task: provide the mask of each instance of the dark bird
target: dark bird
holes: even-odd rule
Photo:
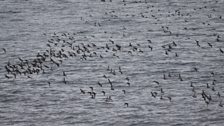
[[[109,39],[109,40],[113,45],[114,43],[114,41]]]
[[[208,45],[212,48],[213,47],[211,43],[208,43]]]
[[[130,80],[128,77],[124,78],[128,81]]]
[[[119,71],[122,75],[123,73],[120,66],[119,67]]]
[[[111,102],[112,100],[111,96],[108,96],[105,101],[107,102]]]
[[[124,103],[124,104],[127,108],[129,105],[128,103]]]
[[[198,72],[198,68],[195,67],[193,68],[195,72]]]
[[[163,93],[164,95],[164,92],[162,88],[160,90],[162,95]]]
[[[7,75],[6,73],[5,76],[8,80],[9,79],[13,77]]]
[[[93,92],[93,87],[88,87],[92,90],[90,91]]]
[[[63,70],[63,76],[67,76],[65,72]]]
[[[157,94],[157,92],[151,92],[152,97],[156,98]]]
[[[93,99],[95,99],[96,95],[96,93],[94,92],[92,92],[91,97]]]
[[[207,88],[210,88],[209,84],[207,82]]]
[[[112,81],[111,83],[110,79],[108,79],[109,84],[112,85]]]
[[[167,75],[163,74],[163,79],[166,80],[166,76]]]
[[[102,92],[105,97],[106,92],[104,91],[102,91]]]
[[[212,86],[212,91],[216,91],[214,86],[213,88]]]
[[[4,48],[2,48],[3,52],[6,53],[6,49]]]
[[[155,83],[159,85],[159,82],[157,81],[152,81]]]
[[[198,47],[200,47],[199,41],[197,40],[195,40]]]
[[[65,84],[67,84],[67,82],[65,78],[63,78],[64,85]]]
[[[130,86],[130,84],[131,83],[127,82],[128,86]]]
[[[52,83],[48,82],[49,88],[50,86],[50,84]]]
[[[172,99],[170,96],[169,96],[166,97],[168,98],[171,103]]]
[[[181,74],[178,75],[180,76],[178,76],[180,80],[180,81],[184,81],[183,80],[181,76]]]
[[[148,48],[152,49],[151,50],[152,52],[153,48],[153,47],[149,45],[148,44]]]
[[[152,43],[152,41],[150,40],[146,40],[150,43]]]
[[[220,99],[221,96],[220,93],[218,91],[217,95]]]
[[[197,94],[195,90],[193,90],[194,93],[192,97],[195,98],[197,98]],[[193,89],[194,89],[194,88],[193,87]]]
[[[173,40],[173,44],[172,42],[173,46],[175,46],[176,48],[177,45]]]
[[[221,48],[219,49],[221,53],[224,53],[224,52]]]
[[[219,104],[220,107],[223,107],[222,101],[220,101]]]
[[[101,88],[102,86],[102,85],[99,81],[98,84]]]
[[[85,94],[85,91],[82,89],[80,89],[81,93],[84,94]]]
[[[102,76],[105,78],[107,78],[107,76],[105,75]]]
[[[125,94],[126,94],[126,91],[124,90],[121,91]]]

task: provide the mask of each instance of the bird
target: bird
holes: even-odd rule
[[[98,84],[101,88],[102,86],[102,85],[99,81]]]
[[[64,70],[63,72],[63,76],[67,76]]]
[[[128,81],[130,80],[128,77],[124,78]]]
[[[92,90],[90,91],[93,92],[93,87],[88,87]]]
[[[127,82],[128,86],[130,86],[130,82]]]
[[[160,90],[162,95],[163,93],[164,95],[164,92],[162,88]]]
[[[166,80],[166,76],[167,75],[163,74],[163,79]]]
[[[122,75],[123,73],[120,66],[119,67],[119,71]]]
[[[207,82],[207,88],[210,88],[209,84]]]
[[[85,91],[82,89],[80,89],[81,93],[84,94],[85,94]]]
[[[101,91],[105,97],[106,92],[105,91]]]
[[[224,52],[220,47],[219,49],[222,54],[223,52],[224,54]]]
[[[181,76],[181,74],[179,74],[179,77],[180,81],[184,81],[183,80]]]
[[[151,92],[152,97],[156,98],[157,94],[157,92]]]
[[[6,49],[4,48],[2,48],[3,52],[6,53]]]
[[[208,45],[212,48],[213,47],[211,43],[208,43]]]
[[[124,103],[124,104],[127,108],[129,105],[128,103]]]
[[[169,96],[166,97],[168,98],[171,103],[172,99],[170,96]]]
[[[65,84],[67,84],[67,82],[65,78],[63,78],[64,85]]]
[[[49,88],[50,86],[50,84],[52,83],[48,82]]]
[[[222,101],[220,101],[219,104],[220,107],[223,107]]]
[[[105,75],[102,76],[105,78],[107,78],[107,76]]]
[[[121,91],[125,94],[126,94],[126,91],[124,90]]]
[[[197,40],[195,40],[198,47],[200,47],[199,41]]]
[[[155,83],[159,85],[160,83],[157,81],[152,81]]]
[[[105,101],[108,102],[109,102],[113,101],[111,97],[112,96],[108,96]]]

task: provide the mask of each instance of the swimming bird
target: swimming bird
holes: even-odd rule
[[[149,45],[148,44],[148,48],[152,49],[151,50],[152,52],[153,47]]]
[[[127,108],[129,105],[128,103],[124,103],[124,104]]]
[[[93,92],[93,87],[88,87],[92,90],[90,91]]]
[[[222,54],[223,52],[224,54],[224,52],[220,47],[219,49]]]
[[[92,92],[91,97],[93,99],[95,99],[96,95],[96,93],[94,92]]]
[[[122,75],[123,73],[120,66],[119,67],[119,71]]]
[[[127,82],[128,86],[130,86],[130,82]]]
[[[6,73],[5,76],[8,80],[9,79],[13,77],[7,75]]]
[[[213,47],[211,43],[208,43],[208,45],[212,48]]]
[[[106,92],[105,91],[101,91],[105,97]]]
[[[125,94],[126,94],[126,91],[124,90],[121,91]]]
[[[50,86],[50,84],[52,83],[48,82],[49,88]]]
[[[181,74],[178,75],[180,76],[178,76],[180,80],[180,81],[184,81],[183,80],[181,76]]]
[[[160,90],[162,95],[163,93],[164,95],[164,92],[162,88]]]
[[[102,86],[102,85],[98,80],[98,84],[101,88]]]
[[[65,84],[67,84],[67,82],[65,78],[63,78],[64,85]]]
[[[3,52],[6,53],[6,49],[4,48],[2,48]]]
[[[220,93],[218,91],[217,95],[220,99],[221,96]]]
[[[171,103],[172,99],[170,96],[169,96],[166,97],[168,98]]]
[[[155,83],[159,85],[160,83],[157,81],[152,81]]]
[[[207,88],[210,88],[209,84],[207,82]]]
[[[197,94],[195,90],[194,93],[192,97],[195,98],[197,98]]]
[[[110,79],[108,79],[109,84],[112,85],[112,81],[111,83]]]
[[[197,40],[195,40],[198,47],[200,47],[199,41]]]
[[[166,80],[166,76],[167,75],[163,74],[163,79]]]
[[[157,92],[151,92],[152,97],[156,98],[157,94]]]
[[[222,100],[219,102],[219,106],[222,107],[223,107]]]
[[[85,91],[82,89],[80,89],[81,93],[84,94],[85,94]]]
[[[128,81],[130,80],[128,77],[124,78]]]
[[[63,76],[67,76],[65,72],[63,70]]]
[[[111,96],[108,96],[105,101],[108,102],[109,102],[113,101]]]
[[[213,88],[212,86],[212,91],[216,91],[214,86]]]

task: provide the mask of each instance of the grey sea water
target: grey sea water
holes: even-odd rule
[[[115,0],[103,2],[99,0],[0,0],[0,126],[91,126],[95,125],[110,126],[185,126],[224,126],[224,121],[224,84],[224,0],[218,0]],[[36,58],[37,54],[41,54],[53,51],[52,61],[48,58],[44,72],[22,75],[8,73],[5,68],[20,63],[19,59],[31,61]],[[18,69],[22,71],[19,66],[11,71]],[[60,63],[59,68],[56,63]]]

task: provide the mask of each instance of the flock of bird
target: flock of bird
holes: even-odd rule
[[[152,52],[158,47],[154,47],[154,41],[150,39],[146,39],[143,43],[133,42],[124,43],[120,44],[119,42],[114,40],[113,37],[108,38],[108,41],[100,43],[97,43],[86,41],[87,42],[79,41],[76,37],[81,34],[85,34],[84,32],[70,33],[67,32],[59,33],[54,32],[51,36],[46,45],[47,49],[43,52],[38,54],[34,57],[30,59],[24,59],[18,56],[18,60],[14,63],[9,61],[5,66],[6,73],[5,77],[9,79],[12,78],[16,78],[21,75],[31,78],[37,74],[45,74],[49,70],[54,70],[53,67],[60,67],[63,63],[64,60],[71,60],[72,58],[83,61],[100,60],[111,58],[111,60],[124,58],[121,56],[127,56],[132,57],[140,55],[146,55],[150,52]],[[93,86],[88,87],[84,88],[80,88],[80,94],[84,96],[90,97],[91,99],[95,99],[99,96],[104,98],[105,102],[113,102],[113,94],[106,92],[109,90],[113,91],[118,90],[120,91],[121,95],[126,95],[130,87],[135,84],[131,82],[131,77],[129,77],[123,67],[119,65],[114,68],[108,64],[106,69],[105,67],[105,73],[102,73],[102,77],[103,81],[99,81]],[[204,87],[197,86],[197,82],[194,82],[190,80],[185,80],[181,72],[175,74],[169,73],[167,74],[163,73],[163,80],[168,80],[174,77],[180,82],[184,81],[188,81],[192,92],[192,97],[196,98],[200,97],[207,105],[211,104],[213,102],[218,102],[219,107],[223,107],[222,98],[223,93],[217,89],[219,88],[215,86],[218,81],[215,78],[211,79],[211,83],[206,83]],[[161,100],[167,100],[171,102],[175,101],[166,91],[163,87],[160,81],[155,80],[151,81],[157,85],[155,91],[152,90],[150,93],[152,98],[157,98]],[[159,47],[165,54],[160,54],[169,57],[169,56],[180,57],[179,53],[176,51],[181,43],[174,40]],[[155,20],[156,24],[160,20],[158,15],[149,15],[149,12],[153,11],[153,9],[148,12],[142,13],[138,15],[126,15],[126,17],[133,17],[137,16],[143,19],[147,18],[151,18]],[[171,30],[170,26],[161,26],[161,30],[165,35],[170,36],[174,36],[178,37],[181,34],[176,33]],[[181,13],[181,10],[175,10],[174,13],[168,11],[167,17],[182,17],[187,16],[190,17],[193,16],[189,13],[185,14]],[[220,47],[216,47],[212,42],[207,42],[208,47],[216,49],[218,53],[224,54],[224,50]],[[215,37],[214,42],[224,42],[220,34],[214,34]],[[204,43],[198,40],[192,40],[195,42],[195,46],[200,49]],[[105,15],[110,15],[112,19],[117,18],[114,11],[109,12],[105,12]],[[66,71],[62,71],[63,79],[63,84],[68,84],[68,80],[66,80]],[[121,78],[122,82],[118,82],[112,78],[115,76]],[[148,4],[147,0],[142,1],[136,1],[132,3],[141,3]],[[94,26],[101,27],[101,23],[95,21]],[[199,69],[197,67],[193,67],[193,72],[198,72],[199,74]],[[128,6],[128,1],[123,0],[124,5]],[[124,102],[124,106],[128,107],[130,103]],[[190,21],[185,17],[184,22],[188,23]],[[210,72],[211,76],[214,77],[216,73]],[[127,26],[123,26],[123,30],[128,30]],[[127,34],[123,32],[122,37],[125,38]],[[153,8],[155,7],[153,6],[147,6],[147,9]],[[206,22],[203,22],[204,25],[212,25]],[[2,52],[7,53],[7,51],[4,47]],[[90,38],[98,38],[91,34]],[[207,6],[197,8],[200,9],[207,8]],[[50,81],[46,83],[48,83],[49,87],[52,85]],[[190,30],[186,26],[183,30]],[[222,20],[222,16],[219,16],[218,19]],[[102,0],[100,2],[106,2],[108,1]],[[87,24],[88,24],[88,21],[83,21]],[[210,14],[207,18],[211,18]],[[122,86],[118,85],[122,83]],[[106,30],[104,33],[107,34]],[[108,2],[113,2],[112,0]],[[85,20],[85,18],[80,19]]]

